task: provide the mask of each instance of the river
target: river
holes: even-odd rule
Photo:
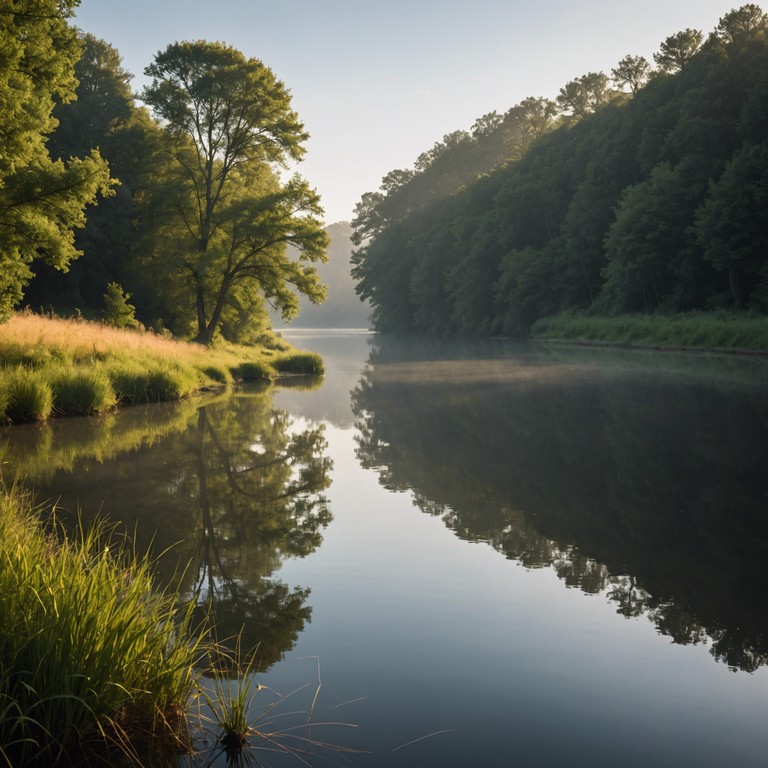
[[[274,735],[253,754],[263,766],[301,766],[297,751],[310,765],[409,766],[764,766],[768,751],[768,361],[762,358],[539,346],[503,340],[443,340],[378,336],[362,332],[290,331],[288,340],[323,354],[328,372],[320,384],[297,379],[272,389],[256,389],[169,405],[129,408],[112,415],[3,429],[6,473],[21,472],[42,500],[55,501],[62,521],[105,515],[121,522],[140,547],[158,552],[158,578],[213,606],[224,641],[242,631],[244,645],[259,643],[255,726]]]

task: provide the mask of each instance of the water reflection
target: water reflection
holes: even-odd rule
[[[206,401],[128,409],[100,419],[66,419],[40,427],[7,429],[0,439],[5,445],[4,472],[6,479],[19,474],[43,499],[58,500],[58,513],[65,521],[74,519],[79,509],[86,520],[103,510],[112,519],[121,521],[141,550],[151,546],[155,552],[166,552],[158,562],[159,578],[178,587],[187,598],[197,600],[199,612],[214,616],[221,641],[241,633],[243,648],[258,644],[258,667],[265,671],[291,648],[311,615],[308,588],[289,586],[273,578],[285,557],[302,557],[316,550],[332,517],[323,491],[329,487],[331,466],[323,428],[294,421],[285,411],[273,409],[271,389]]]
[[[203,407],[198,410],[196,433],[190,448],[195,458],[200,516],[197,528],[200,538],[194,584],[190,591],[198,596],[201,612],[212,613],[221,642],[233,638],[242,630],[244,643],[259,644],[259,664],[264,670],[280,659],[287,648],[292,647],[312,611],[306,604],[309,589],[290,589],[285,585],[265,578],[279,568],[284,556],[307,556],[321,544],[321,530],[332,520],[323,491],[330,483],[331,460],[323,454],[326,447],[322,426],[291,432],[292,421],[285,412],[256,408],[252,398],[236,398],[224,408]]]
[[[625,617],[645,616],[676,643],[708,643],[712,656],[735,669],[753,671],[768,662],[768,606],[764,586],[768,581],[768,406],[766,362],[665,355],[663,372],[652,355],[516,348],[502,342],[425,342],[421,347],[380,336],[374,344],[368,367],[351,397],[359,433],[357,455],[363,466],[377,469],[385,487],[412,490],[417,504],[425,513],[438,516],[463,539],[488,541],[496,550],[530,568],[551,567],[568,586],[606,595]]]

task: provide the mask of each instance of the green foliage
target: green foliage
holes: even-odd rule
[[[3,662],[0,669],[0,753],[10,765],[53,763],[75,756],[87,740],[99,740],[129,749],[138,728],[162,731],[176,726],[175,710],[186,707],[194,688],[193,666],[199,641],[190,633],[190,613],[181,608],[176,597],[157,592],[152,579],[152,563],[146,558],[124,556],[110,537],[108,529],[98,525],[62,542],[41,529],[38,512],[18,490],[0,490],[0,612],[3,618],[0,640]]]
[[[643,56],[634,56],[628,55],[623,58],[616,67],[611,70],[612,80],[621,88],[627,86],[632,94],[636,94],[638,90],[644,86],[650,75],[651,70],[649,62]]]
[[[140,318],[153,320],[159,316],[158,307],[163,301],[159,286],[146,279],[134,265],[142,234],[148,226],[146,199],[165,174],[170,162],[163,155],[162,128],[150,118],[146,109],[135,104],[130,85],[131,75],[124,70],[118,52],[105,42],[81,33],[82,55],[74,68],[78,83],[75,101],[55,104],[54,116],[60,123],[47,142],[51,157],[64,159],[82,155],[91,147],[99,147],[101,155],[109,164],[111,175],[120,181],[113,194],[88,212],[88,219],[83,229],[76,232],[75,245],[83,253],[65,274],[41,264],[36,266],[36,275],[26,292],[26,302],[33,307],[52,307],[59,314],[69,314],[78,309],[88,316],[99,316],[103,308],[104,289],[109,282],[117,282],[131,290]]]
[[[103,297],[105,307],[103,314],[103,319],[106,324],[119,328],[134,328],[138,327],[138,323],[135,317],[135,307],[127,301],[131,295],[126,293],[118,283],[110,282]]]
[[[557,103],[561,110],[575,119],[582,119],[593,113],[611,99],[611,93],[608,87],[609,79],[603,72],[590,72],[570,82],[561,88],[557,99]]]
[[[768,19],[757,6],[747,5],[726,14],[704,44],[702,33],[689,29],[667,38],[654,58],[660,70],[653,73],[643,57],[625,56],[611,72],[622,92],[611,91],[605,74],[591,72],[564,85],[558,98],[559,118],[541,102],[527,100],[498,121],[492,114],[480,120],[472,137],[452,135],[429,162],[417,162],[413,171],[394,171],[383,178],[380,190],[362,195],[353,224],[353,273],[360,297],[371,301],[373,325],[379,331],[526,335],[537,318],[564,311],[592,310],[600,313],[705,311],[725,307],[763,311],[768,307],[768,230],[765,176],[768,120]],[[512,116],[538,104],[545,116],[534,143],[508,142],[516,151],[498,154],[479,177],[471,158],[481,143],[511,127]],[[438,167],[460,169],[460,175],[437,174]]]
[[[85,225],[84,209],[95,202],[98,195],[110,195],[112,185],[107,164],[96,150],[86,151],[83,157],[73,157],[65,162],[51,160],[44,142],[57,123],[52,115],[55,98],[65,102],[74,99],[74,65],[80,53],[80,45],[75,32],[68,22],[77,4],[76,0],[30,0],[19,7],[4,4],[0,12],[0,123],[3,127],[3,146],[0,152],[0,225],[4,233],[0,250],[0,321],[7,319],[11,310],[22,298],[24,288],[33,275],[30,265],[34,259],[42,257],[52,267],[64,269],[81,254],[74,244],[73,229]]]
[[[666,38],[661,44],[658,52],[653,57],[660,71],[666,73],[673,73],[683,69],[698,51],[702,44],[703,36],[701,31],[688,28]]]
[[[5,402],[4,418],[15,423],[21,422],[40,421],[46,420],[53,411],[54,401],[53,392],[43,373],[19,366],[15,368],[0,368],[0,390],[3,394],[0,400]]]
[[[212,343],[228,312],[244,313],[252,306],[257,316],[262,310],[260,296],[269,297],[287,318],[296,313],[295,289],[317,303],[325,296],[311,262],[325,260],[326,237],[319,218],[322,213],[317,194],[297,175],[282,185],[272,167],[302,157],[307,134],[291,106],[288,90],[263,63],[223,44],[200,41],[171,44],[145,71],[152,80],[141,97],[165,123],[174,163],[163,185],[152,195],[160,225],[155,231],[145,261],[146,269],[154,273],[170,268],[169,281],[173,283],[174,301],[195,325],[197,342]],[[298,258],[288,259],[286,245],[292,245]]]

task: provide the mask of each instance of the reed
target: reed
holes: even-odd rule
[[[209,719],[217,729],[217,742],[221,751],[225,754],[228,764],[236,764],[246,748],[249,746],[248,737],[256,732],[251,723],[252,714],[256,695],[262,688],[255,680],[255,652],[243,656],[239,636],[233,653],[227,653],[222,646],[217,646],[214,652],[209,654],[207,666],[209,679],[205,685],[201,679],[200,695],[210,713]]]
[[[135,739],[146,733],[164,732],[178,739],[185,710],[195,689],[194,663],[200,652],[200,639],[191,629],[191,608],[183,608],[175,596],[156,591],[152,579],[152,564],[149,558],[126,553],[103,524],[68,539],[59,531],[45,532],[29,496],[14,487],[0,490],[0,675],[0,757],[9,765],[51,764],[79,753],[86,744],[117,746],[130,755]]]

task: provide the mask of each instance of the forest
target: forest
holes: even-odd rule
[[[171,43],[144,69],[149,82],[138,95],[131,88],[132,75],[123,69],[119,53],[108,43],[77,29],[71,21],[80,0],[28,0],[0,6],[0,123],[3,136],[0,159],[0,323],[16,308],[97,319],[125,327],[145,327],[206,343],[220,336],[233,342],[252,343],[269,324],[268,307],[288,318],[296,313],[299,294],[317,303],[326,295],[314,265],[326,260],[327,241],[318,194],[297,174],[285,179],[279,171],[303,156],[308,135],[292,106],[288,89],[265,64],[225,44],[202,41]]]
[[[417,158],[413,168],[388,172],[377,191],[365,193],[355,208],[353,272],[359,296],[372,302],[374,327],[381,331],[482,335],[527,335],[535,320],[569,311],[611,316],[626,313],[673,313],[720,310],[763,315],[768,305],[768,18],[758,5],[748,4],[725,14],[710,35],[689,28],[666,37],[650,62],[642,56],[626,55],[609,74],[591,71],[565,84],[555,99],[528,97],[502,115],[494,111],[479,118],[469,131],[454,131]]]

